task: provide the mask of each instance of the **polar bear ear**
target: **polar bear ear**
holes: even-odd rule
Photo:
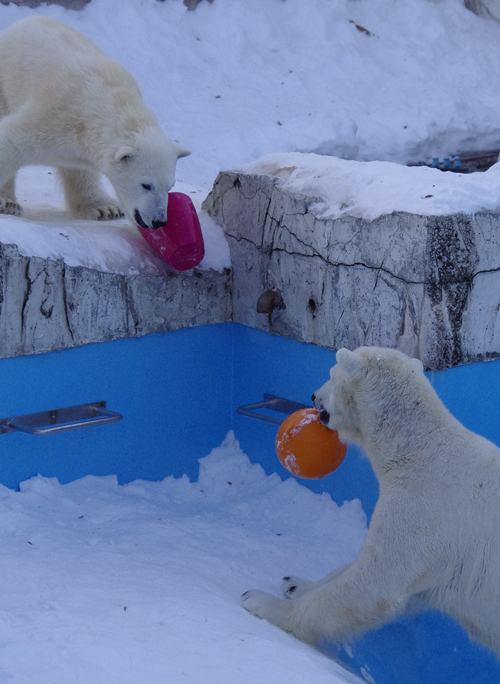
[[[413,359],[410,359],[411,364],[414,370],[420,373],[424,373],[424,368],[422,363],[419,359],[415,358],[411,358]]]
[[[135,157],[136,151],[132,147],[128,146],[123,146],[115,153],[115,161],[119,163],[129,161]]]
[[[191,155],[191,151],[186,147],[181,144],[176,142],[175,145],[175,150],[178,159],[181,158]]]
[[[365,368],[363,361],[356,353],[343,348],[336,352],[336,358],[337,362],[348,375],[352,377],[360,376]]]

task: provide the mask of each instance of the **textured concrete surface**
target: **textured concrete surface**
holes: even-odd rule
[[[438,216],[423,216],[395,213],[370,222],[350,217],[333,220],[318,218],[310,208],[316,198],[283,193],[273,177],[232,172],[220,173],[204,207],[224,229],[229,242],[234,273],[233,294],[233,315],[235,321],[267,331],[334,349],[370,345],[394,347],[421,359],[427,368],[440,369],[500,355],[500,216],[489,214]],[[265,299],[277,302],[271,312],[256,303],[265,291],[276,291],[280,296]]]
[[[31,8],[35,8],[44,5],[56,4],[68,9],[79,10],[83,9],[85,5],[89,3],[92,0],[0,0],[0,3],[6,5],[12,3],[18,6],[25,6]]]
[[[140,336],[153,332],[166,332],[188,327],[224,322],[231,317],[231,272],[198,271],[162,276],[126,275],[107,273],[82,267],[71,267],[59,260],[20,256],[15,245],[0,245],[0,358],[39,353],[96,342]]]

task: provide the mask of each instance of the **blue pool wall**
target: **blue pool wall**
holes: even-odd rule
[[[230,397],[232,345],[230,331],[224,326],[210,326],[176,332],[96,344],[34,356],[26,356],[0,360],[0,418],[8,417],[96,401],[105,400],[109,409],[122,413],[123,419],[117,423],[46,436],[11,433],[0,435],[0,483],[15,489],[20,482],[37,474],[58,478],[62,484],[87,475],[116,475],[121,484],[137,479],[160,480],[171,474],[178,478],[185,474],[195,481],[198,473],[198,460],[224,439],[231,421]]]
[[[229,323],[86,346],[59,352],[0,360],[0,418],[102,400],[124,418],[118,423],[47,436],[35,436],[19,433],[0,434],[0,483],[15,490],[22,481],[39,474],[65,483],[89,475],[116,475],[121,485],[136,479],[159,480],[171,475],[197,480],[199,459],[221,443],[229,430],[233,429],[245,453],[269,473],[278,472],[283,478],[292,477],[278,462],[273,448],[277,427],[236,414],[236,407],[261,400],[265,392],[308,404],[312,393],[328,379],[329,370],[335,361],[334,352]],[[500,680],[500,663],[492,653],[469,641],[463,629],[445,615],[429,612],[397,620],[356,640],[347,650],[327,643],[324,650],[358,675],[380,684],[497,684]],[[447,407],[467,427],[500,445],[500,360],[426,374]],[[369,519],[378,496],[377,484],[366,457],[350,446],[345,460],[335,473],[319,481],[300,481],[316,492],[328,492],[338,504],[359,497]]]
[[[169,475],[198,478],[198,459],[220,444],[229,430],[233,429],[243,449],[253,462],[259,462],[268,473],[277,472],[283,477],[292,477],[279,463],[273,446],[278,427],[238,415],[237,406],[260,401],[265,392],[311,405],[311,394],[328,379],[329,369],[335,362],[335,353],[330,350],[275,336],[237,324],[226,323],[85,346],[67,350],[0,360],[0,418],[106,399],[108,407],[123,414],[123,420],[119,423],[48,436],[34,436],[18,433],[0,435],[0,483],[16,489],[21,481],[38,474],[56,478],[65,483],[88,474],[101,475],[115,474],[121,484],[137,479],[160,480]],[[500,394],[500,361],[490,361],[427,374],[436,391],[453,414],[470,429],[500,444]],[[368,461],[357,448],[350,447],[346,459],[336,472],[321,480],[300,481],[316,492],[328,491],[337,503],[359,497],[369,517],[378,497],[377,484]]]

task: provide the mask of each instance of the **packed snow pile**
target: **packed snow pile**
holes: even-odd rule
[[[348,502],[339,508],[327,494],[317,495],[291,479],[282,481],[277,474],[267,477],[259,465],[251,465],[230,432],[222,445],[200,460],[199,482],[169,477],[161,482],[138,481],[119,487],[115,477],[88,477],[66,485],[39,476],[21,484],[19,493],[0,486],[1,577],[0,628],[3,656],[0,666],[0,681],[15,684],[66,684],[70,682],[120,684],[183,682],[203,684],[271,682],[275,684],[331,684],[359,681],[316,651],[242,610],[238,597],[250,587],[276,591],[282,575],[290,573],[316,579],[356,557],[365,535],[367,522],[359,501]]]
[[[318,198],[310,208],[319,218],[338,218],[345,215],[370,220],[395,212],[404,212],[421,215],[443,215],[462,212],[470,215],[482,210],[498,211],[500,207],[500,164],[496,164],[486,171],[467,174],[445,172],[425,166],[409,167],[389,162],[358,162],[313,154],[288,153],[268,155],[254,163],[241,167],[245,173],[270,175],[277,178],[281,190]]]

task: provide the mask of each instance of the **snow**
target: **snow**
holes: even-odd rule
[[[0,666],[0,681],[10,684],[63,684],[71,683],[122,684],[181,682],[204,684],[272,682],[276,684],[336,684],[359,681],[331,660],[240,608],[238,598],[247,589],[258,587],[276,592],[281,576],[291,573],[315,579],[356,557],[366,533],[366,519],[358,500],[338,507],[327,494],[317,495],[290,478],[283,482],[276,473],[267,477],[260,466],[251,464],[230,432],[222,445],[200,460],[199,482],[170,477],[161,482],[138,481],[119,487],[115,477],[87,477],[63,486],[54,478],[35,477],[21,484],[19,493],[0,486],[0,575],[0,638],[3,656]]]
[[[498,209],[498,170],[464,175],[416,167],[405,168],[405,164],[477,150],[500,149],[500,44],[500,22],[468,11],[460,0],[226,0],[202,1],[192,13],[178,0],[93,0],[81,13],[51,5],[32,10],[10,4],[0,8],[2,29],[34,11],[57,18],[88,34],[108,55],[124,64],[136,78],[145,97],[169,135],[191,148],[193,154],[179,162],[176,190],[190,193],[198,209],[220,170],[240,168],[269,155],[286,155],[273,158],[278,166],[286,166],[289,153],[333,154],[337,159],[307,156],[296,162],[297,172],[284,183],[300,192],[308,191],[319,197],[318,214],[333,217],[349,214],[369,219],[395,211],[435,214]],[[64,213],[60,190],[47,169],[25,169],[18,187],[25,218],[0,217],[0,241],[17,243],[22,254],[65,259],[68,263],[124,273],[165,273],[166,265],[137,237],[137,230],[123,220],[98,224],[73,220]],[[201,211],[207,254],[200,267],[221,270],[231,263],[223,232]]]
[[[408,167],[384,161],[358,162],[314,154],[285,153],[281,154],[267,155],[258,161],[243,166],[242,170],[248,173],[272,175],[278,178],[278,186],[286,191],[308,195],[317,199],[308,209],[319,217],[334,219],[347,215],[369,220],[397,211],[425,215],[442,215],[458,212],[470,214],[483,210],[498,211],[500,204],[500,164],[496,164],[486,171],[467,174],[446,172],[424,166]]]

